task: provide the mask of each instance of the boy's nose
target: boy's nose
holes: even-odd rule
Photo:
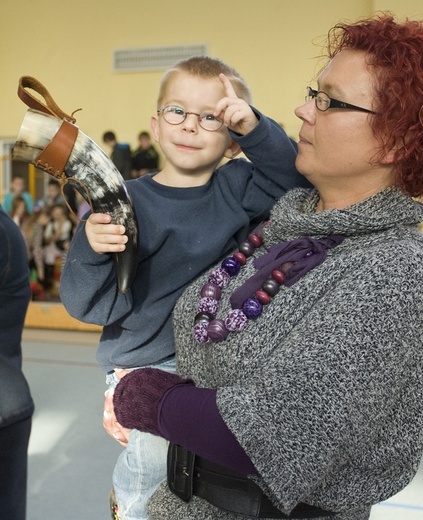
[[[198,115],[193,113],[187,113],[185,119],[182,124],[184,129],[191,131],[197,131],[199,126]]]

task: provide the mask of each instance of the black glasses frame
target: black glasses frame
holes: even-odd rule
[[[307,89],[307,94],[305,98],[306,102],[311,101],[309,100],[314,99],[316,107],[319,111],[324,112],[330,109],[337,108],[353,110],[360,111],[372,114],[377,114],[374,111],[367,109],[341,101],[335,99],[330,97],[327,93],[323,91],[319,91],[315,90],[308,86]],[[327,108],[323,109],[318,106],[318,102],[317,97],[319,94],[323,94],[328,97],[329,102]]]

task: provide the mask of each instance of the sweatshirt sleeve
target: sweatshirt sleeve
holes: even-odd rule
[[[80,223],[72,239],[65,264],[62,271],[60,286],[60,294],[61,300],[69,314],[75,318],[86,323],[92,323],[104,326],[114,322],[124,316],[131,310],[132,302],[130,291],[126,294],[119,293],[116,278],[113,258],[111,254],[99,254],[93,251],[88,242],[85,231],[85,223]]]

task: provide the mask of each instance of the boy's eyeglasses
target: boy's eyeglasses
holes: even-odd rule
[[[183,123],[188,115],[193,115],[198,118],[198,122],[201,128],[210,132],[217,131],[222,128],[224,122],[209,113],[203,114],[199,114],[192,112],[185,112],[182,108],[175,106],[168,106],[157,110],[158,115],[162,114],[165,121],[172,125],[178,125]]]
[[[315,102],[316,108],[320,111],[324,112],[329,109],[336,108],[346,109],[360,111],[373,114],[377,114],[374,111],[360,107],[341,101],[331,98],[323,91],[319,91],[315,90],[308,86],[307,89],[307,93],[305,97],[305,101],[307,102],[314,98]]]

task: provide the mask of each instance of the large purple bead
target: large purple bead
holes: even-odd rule
[[[231,277],[237,275],[241,267],[239,262],[234,257],[230,257],[223,260],[223,261],[221,265],[223,269],[227,272],[228,272]]]
[[[248,241],[256,248],[260,247],[262,243],[262,240],[258,235],[254,234],[250,234],[249,236],[248,234]]]
[[[239,251],[245,255],[246,257],[250,257],[254,252],[256,248],[249,242],[247,241],[243,242],[242,242],[239,247]]]
[[[242,310],[244,313],[249,319],[253,319],[261,315],[263,307],[259,300],[255,298],[249,298],[243,303]]]
[[[194,337],[194,338],[198,343],[202,344],[206,343],[210,341],[210,339],[207,332],[208,323],[206,322],[198,322],[194,327],[193,333]]]
[[[212,321],[208,324],[207,331],[209,338],[213,341],[223,341],[228,336],[229,332],[225,326],[223,320],[217,319]]]
[[[210,273],[208,280],[221,288],[223,288],[227,287],[230,281],[230,276],[228,272],[221,268],[216,269]]]
[[[202,298],[203,297],[210,297],[216,299],[214,300],[219,300],[221,297],[221,289],[218,285],[209,282],[205,284],[202,288],[200,293]]]
[[[248,320],[245,314],[239,309],[234,309],[229,312],[226,317],[224,322],[227,329],[231,332],[240,332],[245,329]]]
[[[233,253],[233,257],[241,264],[239,265],[245,265],[247,260],[246,256],[240,251],[238,251]]]
[[[280,289],[280,285],[277,281],[272,278],[269,278],[263,283],[262,288],[269,296],[273,297],[278,294],[278,293]]]
[[[211,313],[207,312],[200,312],[195,316],[194,320],[194,324],[196,324],[200,322],[204,322],[209,323],[214,317]]]
[[[217,311],[218,307],[218,303],[214,298],[206,297],[205,297],[200,299],[198,306],[198,312],[200,313],[205,312],[210,313],[213,315],[215,315]]]

